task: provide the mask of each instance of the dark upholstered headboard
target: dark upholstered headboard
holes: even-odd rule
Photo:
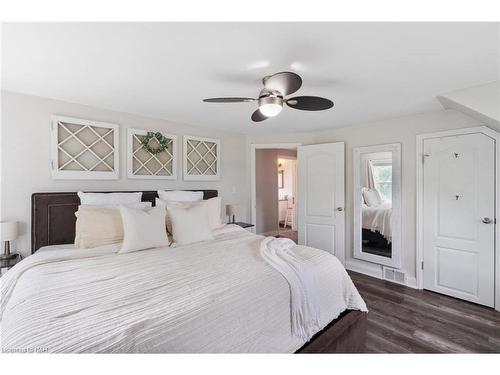
[[[76,212],[80,203],[80,200],[76,192],[52,192],[48,193],[36,193],[32,194],[31,232],[31,248],[32,254],[41,247],[49,245],[69,244],[74,242],[75,234]],[[150,201],[154,206],[155,200],[158,196],[156,191],[142,191],[142,201]],[[203,191],[205,200],[218,196],[217,190],[191,190],[194,191]],[[125,194],[128,191],[120,191]],[[119,190],[113,193],[120,193]]]

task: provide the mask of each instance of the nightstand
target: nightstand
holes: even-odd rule
[[[3,271],[4,269],[7,270],[11,268],[15,265],[22,259],[21,255],[17,253],[18,254],[12,254],[16,256],[10,259],[0,260],[0,275],[2,275],[2,274],[7,271]]]
[[[235,222],[231,224],[233,224],[237,225],[245,229],[250,232],[255,234],[255,225],[249,223],[241,222]]]

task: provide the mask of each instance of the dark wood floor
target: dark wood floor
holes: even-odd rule
[[[288,238],[292,240],[296,243],[298,242],[298,232],[293,230],[289,228],[282,228],[280,225],[279,237],[283,237]]]
[[[368,318],[367,343],[366,350],[370,353],[500,353],[500,313],[492,309],[442,295],[433,292],[417,290],[353,272],[349,272],[353,281],[364,299],[369,309]]]

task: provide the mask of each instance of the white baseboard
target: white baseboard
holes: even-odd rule
[[[416,277],[408,277],[407,275],[406,280],[406,285],[411,288],[415,289],[419,289],[417,285]]]
[[[345,260],[345,269],[349,270],[367,275],[373,277],[383,279],[382,266],[375,264],[366,262],[351,258]]]
[[[345,266],[346,269],[363,274],[369,276],[387,281],[391,281],[384,279],[382,266],[375,264],[351,258],[350,259],[346,259]],[[415,277],[410,277],[406,276],[406,281],[404,285],[414,289],[418,289],[416,279]]]

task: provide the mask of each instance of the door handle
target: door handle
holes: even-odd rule
[[[489,217],[484,217],[482,220],[483,223],[487,224],[491,224],[493,222],[492,219],[488,218]]]
[[[343,211],[343,207],[337,207],[337,209],[335,210],[339,211]]]

